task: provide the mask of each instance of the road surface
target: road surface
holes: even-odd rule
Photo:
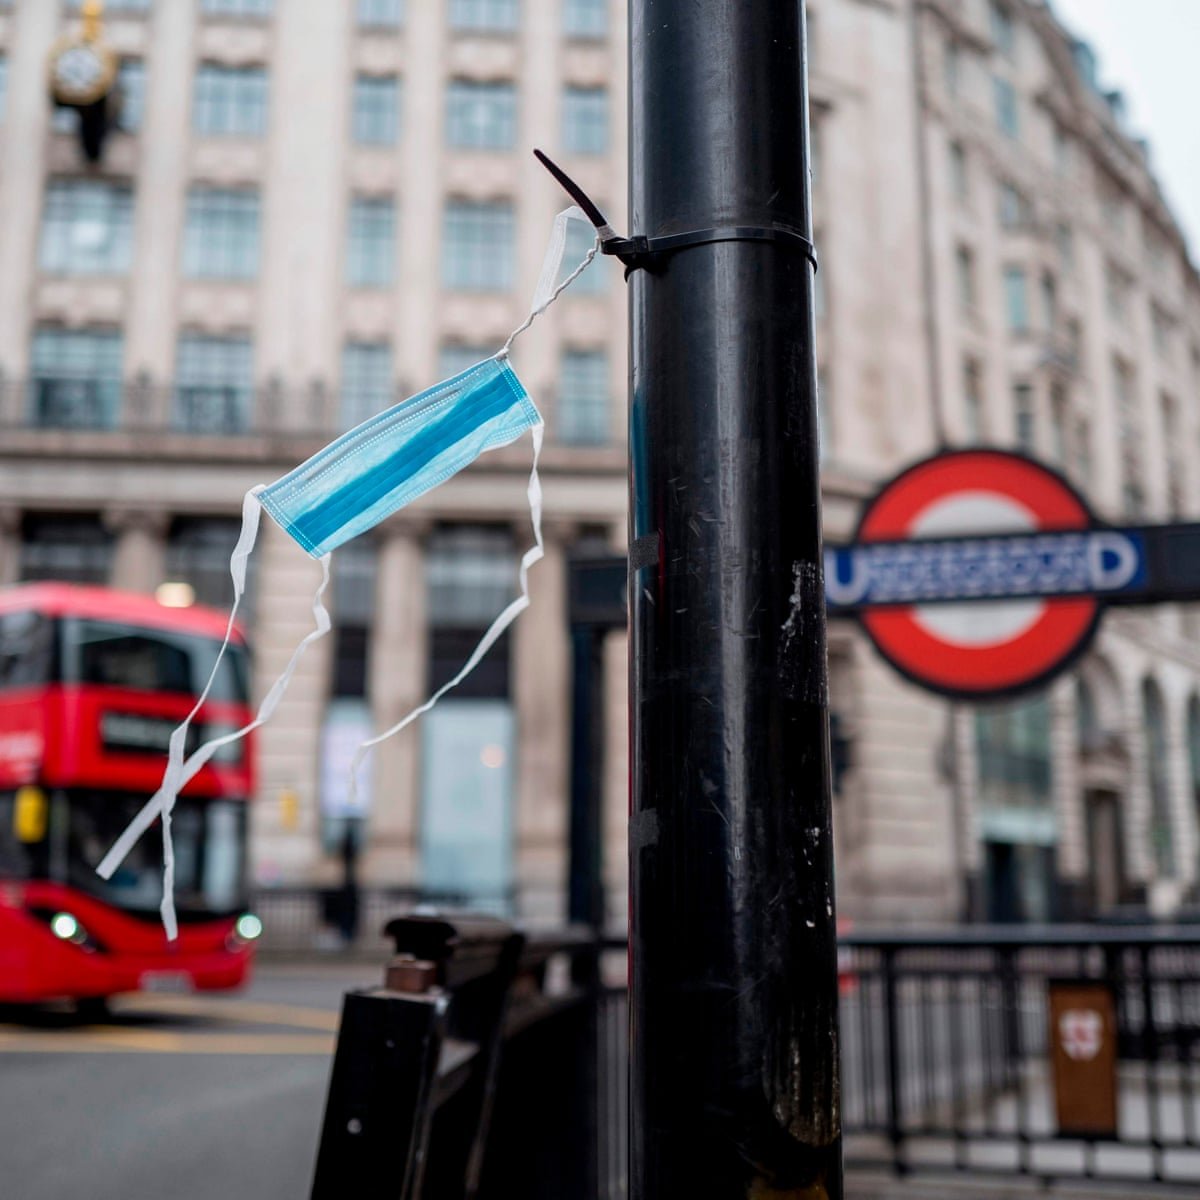
[[[78,1195],[93,1200],[294,1200],[308,1195],[342,991],[350,987],[375,984],[379,971],[370,964],[261,967],[253,986],[237,995],[136,996],[115,1000],[110,1019],[92,1023],[64,1015],[0,1009],[0,1195],[6,1200],[57,1200]]]

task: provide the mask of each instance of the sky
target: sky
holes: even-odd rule
[[[1118,88],[1124,93],[1129,114],[1129,131],[1150,141],[1152,166],[1174,215],[1185,232],[1194,262],[1200,262],[1200,74],[1196,55],[1200,44],[1200,0],[1050,0],[1053,11],[1071,32],[1089,42],[1098,55],[1100,82],[1106,88]]]

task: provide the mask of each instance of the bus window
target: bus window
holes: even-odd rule
[[[198,695],[204,687],[217,656],[220,644],[213,639],[165,629],[138,628],[117,623],[76,618],[66,621],[65,634],[66,682],[127,688],[141,691],[164,692]],[[230,644],[209,694],[210,701],[247,703],[246,653],[243,647]]]
[[[53,669],[54,646],[53,627],[51,620],[35,612],[14,612],[0,615],[0,690],[39,686],[49,682]]]
[[[24,846],[17,834],[15,796],[14,792],[0,792],[0,879],[24,877],[28,869],[28,855]]]
[[[156,913],[162,897],[162,865],[160,827],[158,823],[134,847],[109,882],[94,874],[95,867],[144,802],[144,798],[126,795],[78,792],[70,794],[67,848],[69,882],[127,911]],[[172,821],[176,879],[176,902],[181,915],[231,912],[244,905],[245,803],[182,797],[177,802]]]

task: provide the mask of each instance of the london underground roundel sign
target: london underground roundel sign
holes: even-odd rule
[[[911,680],[927,688],[956,698],[979,699],[1013,694],[1043,685],[1086,647],[1097,627],[1103,605],[1096,595],[915,604],[910,606],[864,609],[858,617],[882,656]],[[863,511],[854,542],[859,543],[1090,529],[1094,522],[1086,502],[1060,475],[1024,456],[991,448],[944,452],[911,466],[884,486]]]

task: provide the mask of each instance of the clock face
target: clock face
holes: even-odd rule
[[[99,99],[111,85],[115,71],[115,63],[111,51],[98,43],[74,41],[62,47],[51,61],[50,76],[55,99],[62,103],[76,105],[89,104]]]
[[[76,46],[68,49],[60,56],[56,65],[55,76],[56,81],[63,90],[69,92],[89,92],[102,80],[104,72],[104,67],[98,56],[89,46]]]

